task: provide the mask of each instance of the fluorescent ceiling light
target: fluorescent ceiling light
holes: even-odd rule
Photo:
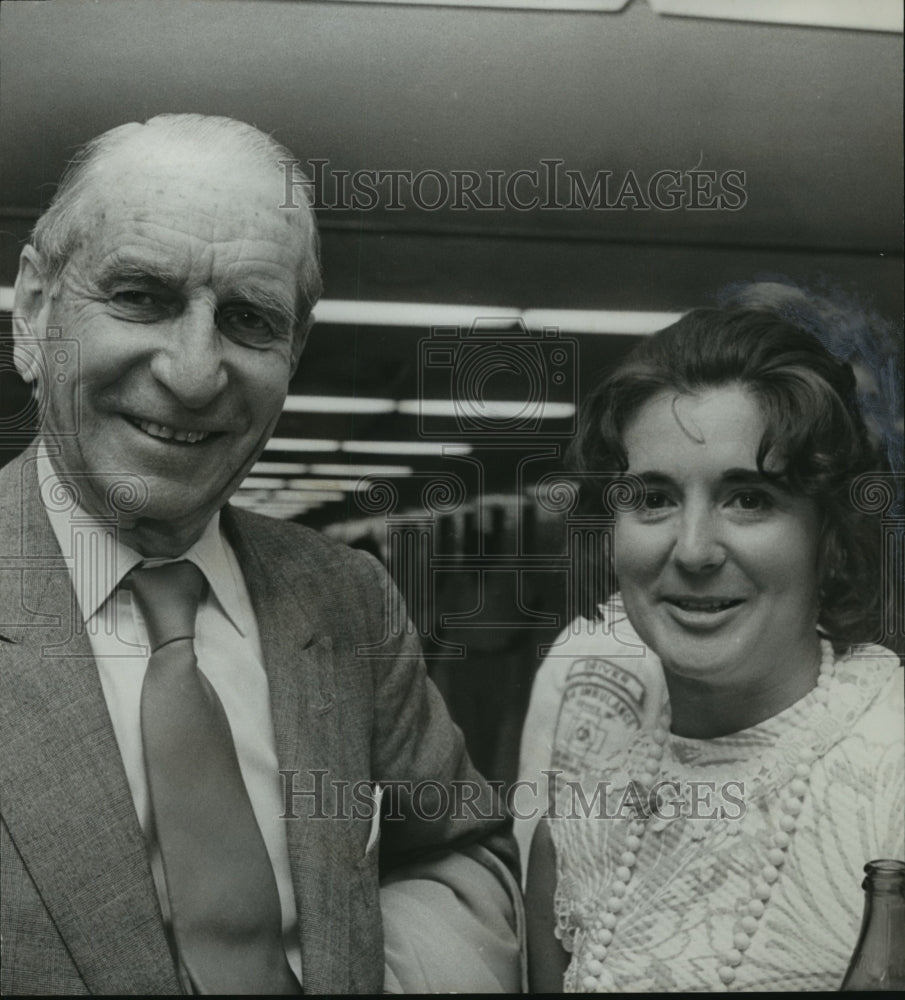
[[[300,479],[294,478],[287,481],[286,485],[288,489],[297,490],[306,495],[313,491],[326,490],[348,492],[357,492],[363,480],[357,478],[343,479],[319,479],[315,478],[309,479]]]
[[[321,439],[297,438],[271,438],[265,450],[270,451],[328,452],[339,451],[341,442]]]
[[[240,484],[239,489],[248,490],[248,489],[271,490],[282,489],[285,484],[285,480],[279,478],[253,477],[249,476]]]
[[[391,302],[344,300],[321,300],[314,309],[315,321],[323,324],[386,325],[427,329],[439,326],[470,328],[479,321],[482,329],[510,329],[521,321],[531,330],[557,329],[565,332],[611,334],[649,334],[676,321],[684,313],[637,310],[599,310],[525,309],[471,304]]]
[[[472,450],[471,446],[462,444],[400,441],[335,441],[319,439],[297,438],[272,438],[267,447],[267,451],[330,452],[346,452],[380,454],[444,455],[461,454],[469,454]]]
[[[265,509],[270,502],[268,493],[263,492],[257,494],[243,493],[238,492],[231,497],[230,502],[233,505],[245,508]],[[307,505],[300,498],[296,506],[303,509]],[[277,506],[289,506],[281,503]]]
[[[440,443],[417,441],[346,441],[341,443],[341,451],[348,452],[383,454],[440,455],[466,455],[471,453],[472,447],[466,444]]]
[[[285,412],[348,413],[380,414],[394,412],[396,408],[396,400],[388,399],[360,397],[291,395],[286,398],[283,408]]]
[[[475,400],[469,399],[458,402],[453,400],[421,399],[399,401],[398,410],[399,414],[436,417],[457,417],[465,415],[472,417],[507,418],[521,416],[528,410],[532,411],[537,404],[533,401]],[[542,418],[551,419],[559,419],[571,417],[575,412],[575,406],[570,403],[544,402],[542,406]]]
[[[239,489],[246,491],[298,491],[307,495],[313,492],[333,491],[355,492],[363,482],[361,478],[332,479],[322,478],[286,478],[260,477],[251,475],[242,482]]]
[[[340,501],[345,499],[345,492],[330,490],[309,491],[305,492],[284,488],[281,482],[281,488],[271,489],[243,488],[242,492],[235,495],[243,506],[252,503],[305,507],[311,502]]]
[[[235,493],[231,501],[241,506],[246,506],[256,505],[260,506],[269,505],[284,507],[292,506],[302,509],[308,506],[309,498],[301,493],[291,493],[288,497],[279,495],[277,491],[259,490],[261,491]]]
[[[306,474],[310,471],[308,465],[304,463],[296,463],[266,462],[257,462],[250,471],[249,475],[301,475]]]
[[[518,416],[524,413],[527,406],[534,407],[535,401],[489,400],[482,399],[458,401],[437,399],[427,400],[411,399],[398,401],[388,399],[334,396],[313,396],[296,395],[287,397],[284,410],[291,412],[326,413],[398,413],[403,415],[449,417],[462,416],[464,407],[467,414],[504,418]],[[573,404],[548,402],[543,405],[542,417],[552,419],[571,417],[575,410]]]
[[[235,493],[231,499],[240,505],[246,506],[253,503],[262,503],[269,502],[273,497],[275,491],[260,489],[241,489]],[[296,495],[296,498],[300,503],[304,503],[300,495]]]
[[[649,0],[650,6],[659,14],[822,27],[899,32],[903,29],[903,9],[901,0],[872,0],[868,4],[861,0],[732,0],[731,4],[723,0]]]
[[[451,304],[341,300],[319,300],[314,309],[314,318],[317,323],[356,325],[384,325],[428,328],[432,326],[471,326],[476,318],[499,322],[501,326],[507,327],[516,322],[520,314],[519,308]]]
[[[651,334],[677,321],[685,314],[680,312],[572,310],[554,310],[528,309],[522,315],[523,321],[529,330],[540,331],[546,329],[555,329],[561,332],[577,333],[639,335]]]
[[[356,476],[360,477],[371,475],[397,475],[402,476],[412,474],[414,470],[411,466],[384,464],[378,465],[327,463],[328,464],[311,464],[307,471],[313,475],[336,476]]]
[[[771,23],[887,31],[902,31],[902,11],[901,0],[808,0],[647,0],[653,10],[659,14]],[[631,0],[338,0],[342,2],[365,4],[386,4],[481,8],[513,8],[518,10],[577,11],[615,13],[623,10]]]
[[[277,499],[274,493],[269,491],[259,491],[255,493],[235,493],[230,502],[244,508],[250,508],[263,511],[282,510],[289,510],[293,513],[302,512],[314,506],[319,506],[322,502],[316,499],[310,502],[300,494],[293,494],[291,500],[283,499]]]
[[[273,495],[276,500],[286,502],[300,502],[307,503],[308,501],[333,502],[341,501],[345,499],[345,494],[340,491],[327,490],[300,492],[292,490],[276,490]]]
[[[586,11],[615,12],[620,10],[628,4],[631,0],[346,0],[349,2],[365,4],[384,3],[398,4],[407,6],[415,5],[455,7],[472,7],[529,9],[551,11]]]
[[[271,461],[257,462],[250,471],[249,476],[278,476],[283,477],[309,475],[313,476],[346,477],[352,481],[356,481],[366,475],[393,475],[402,476],[411,474],[414,470],[410,465],[376,464],[302,463]]]

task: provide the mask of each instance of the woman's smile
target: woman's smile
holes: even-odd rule
[[[670,596],[663,599],[662,603],[679,624],[691,629],[703,630],[719,628],[733,617],[733,613],[742,607],[744,603],[743,599],[714,596]]]

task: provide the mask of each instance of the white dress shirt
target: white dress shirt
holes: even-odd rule
[[[301,960],[295,904],[284,825],[279,818],[284,811],[269,695],[258,629],[249,594],[233,550],[220,531],[218,514],[214,515],[201,536],[180,558],[193,562],[203,572],[209,586],[200,605],[196,621],[195,650],[199,666],[218,694],[228,718],[246,788],[273,867],[281,903],[284,946],[292,969],[301,982]],[[45,499],[57,479],[45,447],[40,447],[37,468],[45,508],[64,558],[68,560],[72,583],[93,652],[138,819],[148,842],[151,868],[165,921],[169,925],[169,907],[160,856],[154,840],[140,726],[140,694],[149,656],[145,621],[127,586],[119,586],[130,571],[141,563],[150,566],[173,560],[144,558],[119,540],[115,528],[89,515],[81,508],[63,511]]]

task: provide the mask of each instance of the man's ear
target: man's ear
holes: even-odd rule
[[[45,337],[46,315],[41,314],[50,301],[50,291],[40,254],[33,246],[27,244],[22,251],[14,291],[13,314],[14,363],[19,374],[25,382],[34,382],[37,377],[36,341]]]

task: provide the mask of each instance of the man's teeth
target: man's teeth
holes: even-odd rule
[[[173,440],[183,443],[196,443],[203,440],[209,436],[209,432],[193,431],[185,431],[148,421],[140,420],[136,423],[143,431],[151,436],[167,440]]]

